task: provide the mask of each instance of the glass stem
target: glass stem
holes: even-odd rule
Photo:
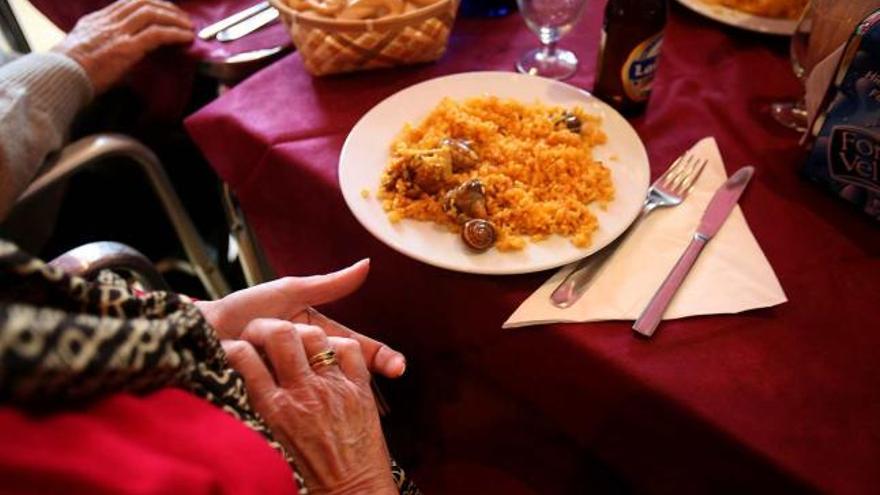
[[[552,59],[556,57],[557,45],[557,41],[553,40],[543,43],[543,50],[545,59]]]

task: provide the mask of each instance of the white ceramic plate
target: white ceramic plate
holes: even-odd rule
[[[354,127],[345,141],[340,157],[339,172],[340,185],[345,201],[355,216],[368,231],[393,249],[428,264],[456,271],[485,274],[509,274],[533,272],[561,266],[589,255],[618,237],[635,218],[640,209],[647,191],[649,176],[649,165],[645,148],[634,130],[620,114],[585,91],[563,83],[537,77],[505,72],[473,72],[442,77],[417,84],[392,95],[367,112]],[[608,143],[594,149],[594,156],[610,166],[617,196],[605,211],[595,208],[600,224],[590,248],[577,248],[566,238],[555,236],[540,242],[529,242],[522,251],[501,252],[494,248],[484,253],[470,252],[457,235],[434,223],[405,220],[395,224],[390,222],[377,197],[381,175],[388,162],[390,144],[407,122],[417,126],[445,96],[458,100],[481,95],[491,95],[531,103],[537,101],[547,104],[567,106],[579,105],[590,113],[601,116]],[[370,194],[365,198],[361,192],[366,189]]]
[[[757,16],[719,5],[708,4],[702,0],[677,0],[682,4],[694,11],[709,18],[728,25],[752,31],[768,34],[790,36],[795,32],[799,20],[782,19]]]

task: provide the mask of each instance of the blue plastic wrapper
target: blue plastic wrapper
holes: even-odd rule
[[[824,100],[824,108],[811,127],[814,139],[812,150],[803,171],[806,176],[826,185],[837,195],[855,204],[871,217],[880,220],[880,9],[859,24],[845,48],[834,79]]]

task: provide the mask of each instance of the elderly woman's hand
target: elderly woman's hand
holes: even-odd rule
[[[91,81],[96,94],[102,93],[118,82],[124,74],[149,52],[163,45],[192,42],[194,36],[192,23],[182,10],[169,2],[158,0],[120,0],[104,8],[81,18],[69,34],[54,50],[69,56],[81,65]]]
[[[370,386],[370,377],[358,341],[351,339],[329,336],[319,327],[269,319],[258,319],[250,322],[241,334],[243,340],[222,342],[231,366],[241,373],[248,388],[251,404],[265,420],[279,441],[292,451],[311,494],[348,493],[390,494],[397,492],[390,470],[390,460]],[[334,349],[337,363],[321,362],[316,356],[329,349]],[[266,356],[271,367],[267,367],[260,355]]]
[[[328,335],[354,339],[359,343],[365,360],[370,370],[389,378],[397,378],[405,372],[405,359],[403,355],[382,343],[353,331],[313,310],[311,306],[334,301],[351,293],[363,283],[369,271],[369,260],[363,260],[347,268],[331,274],[306,277],[285,277],[233,293],[217,301],[200,301],[196,303],[199,308],[221,339],[236,339],[251,321],[258,318],[272,318],[320,326]]]

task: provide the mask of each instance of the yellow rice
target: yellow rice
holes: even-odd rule
[[[498,231],[497,249],[505,251],[522,249],[528,239],[539,241],[554,233],[569,238],[576,247],[587,247],[599,223],[588,207],[594,202],[603,207],[615,197],[610,169],[592,158],[592,148],[607,141],[599,118],[585,113],[580,107],[566,108],[524,103],[492,97],[478,97],[459,102],[446,98],[416,127],[407,124],[391,145],[392,156],[404,150],[436,148],[445,136],[470,140],[481,161],[475,169],[454,174],[455,183],[478,177],[485,185],[489,218]],[[437,222],[457,233],[461,227],[443,211],[442,204],[447,188],[433,196],[423,193],[417,198],[405,197],[402,186],[389,192],[380,186],[378,196],[392,223],[404,218]],[[565,109],[574,114],[582,121],[582,130],[579,135],[554,122]]]
[[[795,20],[799,18],[807,5],[808,0],[703,0],[707,3],[714,4],[718,4],[758,16],[776,18],[783,18]]]

